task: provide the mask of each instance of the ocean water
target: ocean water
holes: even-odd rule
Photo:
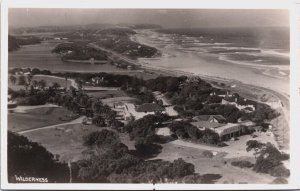
[[[195,74],[235,80],[262,87],[289,94],[289,76],[290,72],[289,43],[289,30],[286,28],[228,28],[226,29],[214,28],[208,29],[169,29],[155,30],[136,30],[137,34],[131,38],[140,43],[155,47],[161,51],[162,57],[138,59],[146,66],[162,69],[187,72]]]
[[[162,29],[157,32],[163,33],[163,37],[156,40],[164,40],[167,46],[172,46],[185,51],[191,51],[199,53],[209,53],[218,54],[220,59],[230,61],[239,61],[247,64],[260,65],[289,65],[289,49],[290,45],[289,36],[289,28],[269,27],[259,27],[255,28],[226,28],[192,29]]]

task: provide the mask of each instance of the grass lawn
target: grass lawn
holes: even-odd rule
[[[71,125],[62,125],[58,127],[51,129],[47,129],[38,131],[30,132],[23,135],[27,137],[32,141],[40,143],[43,146],[50,152],[55,155],[59,154],[59,160],[67,162],[69,161],[76,161],[81,159],[85,156],[81,153],[87,149],[83,144],[83,136],[84,136],[94,131],[96,131],[100,128],[93,125],[86,126],[82,124],[73,124]]]
[[[72,112],[67,110],[67,109],[60,107],[44,107],[40,108],[32,109],[26,111],[25,113],[9,113],[8,116],[8,129],[15,132],[47,126],[66,122],[68,118],[67,116],[72,116],[73,114]]]
[[[47,129],[38,131],[30,132],[23,135],[33,141],[37,142],[44,146],[44,147],[54,155],[58,154],[60,156],[59,159],[61,161],[76,161],[85,158],[83,152],[89,149],[83,145],[83,137],[94,131],[99,131],[103,129],[111,129],[109,128],[101,128],[94,125],[73,124],[71,125],[62,125],[58,127],[51,129]],[[121,141],[129,147],[129,149],[134,149],[133,142],[129,140],[129,136],[125,134],[120,134]]]
[[[218,153],[212,158],[208,158],[201,153],[206,150],[176,145],[170,142],[162,145],[163,147],[162,152],[154,159],[162,159],[168,161],[173,161],[179,158],[181,158],[187,162],[191,163],[195,165],[195,172],[201,175],[213,174],[217,175],[221,175],[220,179],[216,180],[216,183],[269,183],[271,182],[276,178],[266,174],[260,174],[256,173],[250,169],[244,169],[237,167],[232,166],[230,163],[233,160],[237,160],[237,158],[225,159],[224,157],[224,153]]]
[[[117,97],[123,97],[128,95],[123,91],[121,90],[109,90],[107,91],[103,91],[91,92],[87,92],[88,95],[91,96],[102,99]]]
[[[60,84],[61,87],[66,87],[66,80],[62,78],[60,78],[53,76],[45,76],[35,75],[32,80],[32,81],[35,80],[39,81],[43,79],[44,80],[46,81],[47,85],[47,86],[51,86],[54,85],[52,84],[56,82],[56,83]],[[70,87],[71,83],[68,79],[67,83],[67,87]]]

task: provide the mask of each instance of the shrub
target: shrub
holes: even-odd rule
[[[281,165],[277,166],[270,170],[270,175],[277,177],[286,177],[290,176],[290,171],[283,166],[284,165]]]
[[[232,161],[231,164],[232,166],[236,166],[242,168],[251,168],[255,165],[251,163],[251,162],[243,160],[239,160],[241,161]]]
[[[273,184],[288,184],[288,181],[285,179],[281,177],[275,179],[270,183]]]
[[[202,152],[203,156],[210,158],[213,158],[214,155],[213,154],[211,151],[206,150]]]

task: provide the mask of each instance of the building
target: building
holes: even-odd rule
[[[137,107],[136,110],[138,112],[146,112],[144,113],[151,112],[163,112],[165,109],[159,105],[155,103],[147,103],[143,104]]]
[[[136,120],[142,118],[147,115],[153,115],[158,112],[165,113],[165,109],[157,104],[153,103],[149,103],[143,104],[139,106],[136,107],[134,104],[130,103],[126,103],[125,105],[124,103],[124,119],[127,120],[135,119]]]
[[[226,121],[226,119],[221,115],[201,115],[193,117],[194,120],[198,121],[213,122],[218,123],[222,123]]]
[[[251,104],[247,103],[247,99],[245,99],[241,102],[242,101],[238,101],[238,98],[235,98],[234,101],[229,101],[225,99],[222,99],[221,104],[226,104],[233,105],[240,110],[246,110],[246,112],[250,112],[255,111],[255,108],[253,104]]]
[[[196,121],[195,122],[191,122],[192,125],[196,127],[200,130],[210,129],[211,130],[218,134],[221,140],[226,140],[230,139],[234,137],[237,137],[245,133],[246,133],[246,131],[250,129],[255,128],[255,123],[251,121],[244,121],[237,123],[223,123],[227,120],[221,115],[202,115],[192,118]]]

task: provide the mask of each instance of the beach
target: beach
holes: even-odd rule
[[[160,73],[164,73],[168,75],[196,75],[212,83],[216,82],[225,84],[226,88],[247,98],[270,105],[274,109],[281,115],[270,122],[274,127],[273,132],[280,149],[285,150],[289,148],[289,126],[290,106],[289,99],[290,95],[289,86],[289,65],[255,65],[239,62],[229,61],[224,59],[220,59],[219,55],[202,52],[193,52],[186,51],[168,43],[162,39],[166,35],[149,30],[138,30],[136,35],[131,38],[140,43],[155,47],[162,53],[162,57],[148,58],[139,58],[139,61],[144,69]],[[153,40],[153,37],[157,37],[161,40]]]
[[[137,30],[137,34],[132,39],[140,43],[155,47],[160,51],[161,51],[163,56],[159,58],[140,58],[139,61],[148,66],[170,70],[177,70],[203,76],[210,76],[239,81],[246,84],[249,84],[266,88],[279,92],[285,95],[289,95],[289,65],[251,65],[246,63],[229,61],[218,57],[218,55],[204,52],[192,51],[185,51],[184,49],[180,49],[170,42],[163,39],[166,35],[149,30]],[[155,38],[161,40],[152,40]]]

